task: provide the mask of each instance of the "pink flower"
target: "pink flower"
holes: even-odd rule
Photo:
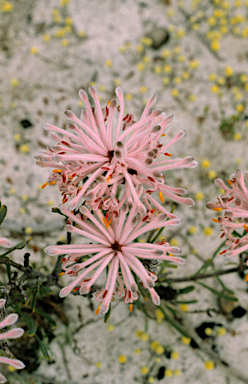
[[[0,238],[0,246],[6,248],[10,248],[14,247],[13,243],[9,240],[6,238]]]
[[[152,198],[151,193],[158,191],[162,202],[164,195],[176,202],[190,205],[194,204],[193,199],[182,197],[187,191],[182,188],[173,188],[166,184],[162,172],[182,168],[193,168],[198,164],[192,157],[180,158],[171,158],[171,154],[167,152],[170,146],[185,135],[185,131],[181,131],[170,141],[166,144],[161,144],[160,140],[172,119],[160,110],[150,110],[156,100],[154,95],[149,99],[140,119],[136,122],[130,114],[124,115],[124,99],[122,90],[117,86],[116,93],[119,100],[119,106],[114,98],[102,111],[94,86],[90,86],[89,92],[94,100],[95,106],[91,108],[88,98],[84,90],[80,90],[79,95],[85,104],[80,119],[75,116],[71,111],[64,112],[70,121],[67,125],[67,130],[45,123],[44,128],[58,144],[42,152],[36,157],[38,166],[55,168],[47,183],[53,184],[57,182],[63,196],[63,203],[68,202],[68,209],[73,210],[80,207],[85,200],[87,205],[95,208],[109,209],[113,211],[120,209],[123,204],[136,205],[140,212],[161,212],[169,214],[161,205]],[[121,189],[120,198],[116,199],[117,189]]]
[[[0,333],[0,340],[11,338],[12,339],[21,337],[25,331],[21,328],[14,328],[10,330],[2,333]],[[0,362],[6,364],[10,365],[16,369],[22,369],[26,366],[19,360],[0,356]],[[16,322],[18,318],[17,314],[12,313],[8,315],[5,319],[0,322],[0,329],[4,328]],[[5,383],[7,380],[0,372],[0,383]],[[0,299],[0,308],[3,308],[6,302],[6,300],[2,299]]]
[[[51,256],[62,255],[66,255],[62,260],[65,273],[74,277],[74,281],[60,291],[60,297],[65,297],[74,289],[80,285],[79,294],[87,294],[96,280],[108,266],[108,271],[106,283],[97,296],[97,300],[102,302],[100,311],[103,315],[107,312],[112,299],[115,294],[122,296],[125,301],[130,303],[138,298],[137,290],[138,288],[134,278],[133,273],[137,275],[137,277],[142,283],[145,288],[149,290],[153,301],[157,305],[159,305],[159,297],[153,288],[156,275],[145,268],[141,260],[145,259],[154,260],[166,260],[180,264],[184,264],[184,259],[179,257],[169,255],[167,253],[178,254],[182,251],[176,247],[171,247],[168,243],[162,244],[157,244],[134,242],[137,237],[158,227],[173,226],[180,224],[180,219],[176,218],[169,218],[164,214],[159,215],[149,223],[146,222],[146,217],[141,217],[134,205],[130,212],[127,205],[124,203],[117,218],[114,214],[110,218],[106,218],[99,209],[95,211],[95,216],[84,206],[80,207],[80,212],[76,215],[72,214],[64,205],[60,206],[60,210],[68,217],[71,223],[75,223],[77,227],[67,224],[65,227],[66,231],[81,235],[93,241],[94,244],[65,245],[51,246],[45,248],[45,252]]]
[[[240,170],[236,170],[236,174],[231,175],[229,182],[230,188],[220,179],[216,179],[215,182],[217,186],[225,190],[225,193],[218,198],[218,203],[208,203],[207,207],[216,211],[220,211],[224,210],[224,217],[220,217],[218,219],[213,219],[213,221],[220,223],[222,227],[223,233],[221,237],[226,236],[227,240],[225,244],[229,248],[220,253],[223,254],[224,252],[227,257],[232,257],[248,250],[248,227],[247,228],[248,220],[248,190],[245,184],[245,180],[248,181],[248,173],[244,171],[244,175]],[[244,230],[240,238],[233,235],[233,230],[239,230],[241,228]]]

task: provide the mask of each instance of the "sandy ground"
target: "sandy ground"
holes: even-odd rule
[[[209,169],[201,166],[194,170],[178,171],[168,176],[170,184],[184,186],[193,198],[199,191],[204,194],[193,208],[178,207],[178,215],[184,220],[180,228],[170,234],[188,256],[186,266],[173,271],[173,276],[185,276],[197,270],[201,265],[194,252],[207,260],[220,243],[218,231],[211,220],[213,213],[206,210],[205,205],[207,201],[216,199],[218,192],[208,171],[216,171],[216,176],[226,178],[239,166],[244,171],[247,167],[247,130],[244,119],[238,123],[236,130],[242,137],[228,139],[220,133],[220,111],[215,93],[211,92],[209,74],[216,73],[221,77],[225,67],[231,66],[237,75],[247,72],[247,39],[241,39],[230,34],[223,38],[217,55],[210,50],[193,29],[189,28],[181,11],[171,1],[97,0],[72,0],[63,6],[63,2],[42,0],[12,1],[13,11],[0,13],[0,84],[1,102],[0,153],[1,199],[8,207],[8,216],[2,227],[2,234],[16,239],[33,232],[34,236],[32,241],[38,248],[37,252],[30,246],[31,258],[40,265],[43,246],[56,243],[60,236],[65,236],[60,218],[51,212],[51,208],[60,202],[59,192],[56,187],[48,187],[41,191],[40,187],[47,179],[50,170],[36,167],[34,156],[40,150],[53,143],[41,127],[46,121],[61,127],[65,124],[64,109],[71,109],[79,115],[81,106],[78,96],[79,87],[86,89],[91,82],[95,82],[103,105],[113,96],[115,84],[119,83],[128,96],[126,102],[126,110],[138,117],[148,96],[154,92],[158,96],[156,106],[175,116],[168,137],[181,129],[185,129],[188,135],[173,147],[173,154],[184,157],[191,154],[201,163],[205,158],[211,162]],[[89,302],[84,298],[70,296],[66,299],[65,308],[70,321],[68,330],[59,324],[55,334],[67,334],[70,340],[77,340],[77,351],[65,343],[64,336],[57,337],[50,345],[53,358],[57,362],[49,365],[43,358],[38,370],[33,376],[42,383],[50,382],[95,384],[106,383],[148,383],[149,375],[154,377],[154,383],[237,384],[244,382],[218,366],[212,370],[205,370],[204,363],[211,357],[182,343],[180,334],[165,322],[160,323],[146,318],[136,309],[130,317],[127,306],[117,302],[107,326],[89,307]],[[204,344],[214,343],[220,357],[247,377],[248,339],[247,316],[228,322],[224,316],[213,314],[212,319],[207,313],[193,314],[185,312],[188,323],[195,328],[205,321],[213,321],[223,325],[227,330],[226,336],[217,336]],[[188,61],[197,60],[201,65],[190,73],[190,78],[181,85],[165,85],[158,69],[160,57],[165,49],[174,50],[178,45]],[[158,27],[171,31],[169,41],[156,50],[143,44],[145,52],[139,52],[140,39]],[[198,303],[190,305],[190,311],[203,310],[217,306],[216,297],[197,285],[195,291],[186,296],[184,300],[198,299]],[[247,289],[245,281],[236,276],[228,275],[222,279],[236,293],[242,307],[248,308]],[[150,343],[155,340],[180,354],[176,361],[159,355],[160,361],[151,358]],[[233,112],[233,96],[227,89],[223,97],[223,108],[226,116]],[[182,372],[180,376],[174,375],[158,380],[157,375],[161,366],[175,373],[176,368]],[[81,308],[84,323],[90,322],[72,337],[72,332],[80,323],[77,307]],[[171,61],[174,77],[182,74],[184,64]],[[173,24],[176,29],[185,28],[187,34],[180,40],[175,39],[172,31]],[[146,331],[149,337],[146,342],[136,337],[137,330]],[[144,71],[137,69],[145,54],[149,60]],[[152,370],[148,376],[142,375],[140,368],[147,365]],[[227,263],[223,256],[218,256],[216,263],[217,268]],[[198,227],[197,233],[185,239],[191,226]],[[45,261],[50,269],[55,262],[46,255]],[[214,229],[210,236],[203,235],[206,226]],[[118,357],[124,354],[127,359],[125,364],[120,364]],[[24,130],[22,120],[28,120],[32,125]],[[179,97],[173,97],[172,92],[175,88],[180,89]],[[13,258],[20,260],[23,252],[16,251]],[[217,283],[208,279],[206,283],[213,286]],[[242,7],[239,13],[246,15],[246,9]],[[72,31],[61,32],[68,25]],[[109,323],[116,326],[112,331],[108,327]],[[195,101],[189,102],[190,95],[194,95]],[[64,344],[64,356],[59,343]],[[177,289],[187,284],[176,284]],[[188,2],[184,9],[191,9]],[[210,110],[204,115],[206,106]],[[140,354],[134,352],[140,347]],[[174,8],[175,14],[169,15]]]

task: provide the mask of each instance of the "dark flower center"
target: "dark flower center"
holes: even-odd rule
[[[129,174],[133,175],[137,175],[137,171],[131,168],[128,168],[127,170]]]
[[[110,162],[114,156],[114,150],[110,150],[109,152],[108,150],[108,155]]]
[[[120,251],[121,249],[121,247],[118,242],[114,242],[116,243],[112,244],[112,249],[116,251]]]

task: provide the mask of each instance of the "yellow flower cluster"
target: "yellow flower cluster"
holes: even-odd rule
[[[59,28],[57,28],[55,32],[51,34],[51,35],[47,33],[43,35],[43,41],[47,43],[48,42],[50,41],[52,37],[56,38],[61,40],[60,41],[62,46],[66,47],[69,45],[69,41],[66,37],[72,33],[73,29],[73,19],[70,17],[65,16],[64,11],[60,12],[60,8],[53,8],[51,13],[53,22],[56,24],[59,24]],[[66,7],[70,0],[60,0],[59,5],[62,8]],[[85,31],[81,30],[77,31],[77,35],[83,39],[86,35]],[[36,52],[32,52],[32,50],[36,47],[32,47],[30,51],[34,54],[34,53],[38,53]]]
[[[247,6],[248,2],[247,0],[243,1],[239,0],[234,1],[228,0],[214,0],[212,6],[208,6],[208,13],[207,18],[203,10],[202,1],[196,0],[192,0],[191,5],[191,15],[189,18],[192,30],[196,31],[200,30],[206,37],[209,42],[209,46],[213,52],[218,52],[221,46],[220,41],[226,34],[233,34],[238,37],[243,38],[248,38],[248,30],[246,14],[243,9],[237,10],[239,7]]]
[[[220,76],[214,73],[210,73],[209,80],[214,83],[210,86],[211,92],[216,94],[221,97],[228,92],[231,92],[232,108],[236,110],[237,113],[242,113],[245,109],[245,104],[247,101],[244,97],[248,90],[248,75],[244,73],[237,75],[234,73],[234,69],[230,66],[226,66],[222,71]],[[215,174],[211,174],[208,178],[215,178]],[[235,138],[235,140],[239,140],[239,138]]]

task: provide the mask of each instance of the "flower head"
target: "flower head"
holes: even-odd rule
[[[13,244],[9,239],[5,238],[0,238],[0,246],[6,248],[12,248],[14,245]]]
[[[236,170],[235,174],[231,175],[230,180],[228,180],[229,186],[228,186],[220,179],[215,180],[216,185],[221,188],[226,192],[218,198],[218,203],[208,203],[207,207],[216,211],[220,211],[224,210],[224,216],[213,220],[221,224],[223,232],[221,237],[226,236],[227,240],[226,241],[227,250],[222,251],[228,258],[239,254],[244,251],[248,250],[248,226],[247,228],[248,220],[248,190],[245,184],[245,180],[248,181],[248,173],[244,171],[244,175],[240,170]],[[232,233],[240,228],[244,230],[240,237],[237,237]]]
[[[11,338],[12,339],[21,337],[25,331],[21,328],[14,328],[10,330],[5,332],[0,333],[0,340]],[[16,369],[22,369],[26,366],[19,360],[2,356],[0,356],[0,363],[8,364]],[[0,329],[2,329],[16,322],[18,318],[17,314],[12,313],[8,315],[5,319],[0,322]],[[7,380],[0,372],[0,383],[5,383]],[[2,299],[0,299],[0,309],[4,307],[6,300]]]
[[[38,166],[55,168],[47,183],[53,184],[57,182],[63,197],[62,203],[68,202],[68,209],[73,210],[78,208],[85,202],[94,209],[102,208],[117,211],[123,204],[136,205],[140,212],[153,211],[168,213],[150,194],[158,190],[163,203],[163,194],[174,201],[190,205],[194,204],[193,199],[182,197],[187,191],[182,188],[173,188],[166,184],[162,172],[169,170],[181,168],[193,168],[198,164],[190,155],[184,159],[178,158],[171,158],[171,154],[167,152],[171,145],[184,136],[185,131],[181,131],[170,141],[166,144],[162,144],[160,140],[172,119],[160,110],[152,110],[151,108],[155,102],[155,94],[149,99],[140,119],[136,122],[131,114],[124,115],[124,98],[122,90],[118,86],[116,90],[119,106],[114,98],[105,108],[101,109],[95,88],[90,85],[89,92],[95,102],[95,107],[91,107],[85,90],[80,90],[79,95],[85,105],[79,120],[70,110],[65,112],[69,122],[66,130],[46,123],[44,127],[57,144],[36,156]],[[115,197],[119,189],[119,199]]]
[[[104,217],[100,209],[96,210],[94,215],[84,205],[79,209],[80,213],[74,215],[64,205],[60,206],[61,212],[67,216],[70,223],[65,226],[66,231],[81,235],[91,240],[94,244],[62,245],[45,247],[45,252],[51,256],[66,255],[62,260],[65,273],[74,277],[74,281],[60,291],[60,297],[66,297],[73,289],[78,288],[80,294],[87,294],[96,280],[108,266],[108,271],[105,285],[97,295],[97,300],[102,302],[100,309],[101,314],[106,313],[114,295],[118,294],[127,303],[131,303],[138,298],[136,281],[133,275],[134,273],[145,288],[149,290],[152,299],[155,304],[159,305],[160,300],[154,288],[154,282],[157,278],[154,272],[147,270],[141,260],[145,259],[154,260],[166,260],[180,264],[184,264],[184,259],[169,254],[178,254],[182,251],[177,247],[173,247],[164,242],[155,244],[134,242],[139,236],[158,227],[173,226],[177,225],[181,222],[177,217],[171,218],[162,213],[151,222],[147,222],[146,216],[139,214],[135,205],[129,212],[127,204],[123,204],[118,216],[114,214]],[[70,225],[74,222],[76,226]]]

